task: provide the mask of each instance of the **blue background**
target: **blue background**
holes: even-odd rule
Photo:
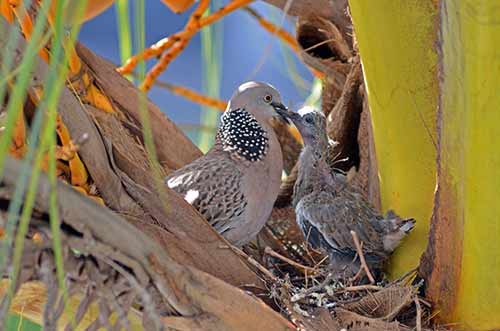
[[[253,17],[241,10],[231,13],[222,20],[224,34],[223,40],[221,87],[220,94],[221,98],[228,99],[240,83],[250,80],[257,80],[269,82],[281,92],[284,102],[291,107],[303,103],[309,92],[303,88],[296,86],[289,74],[289,70],[285,63],[283,53],[278,40],[262,28]],[[83,26],[78,39],[93,51],[116,64],[120,63],[115,6],[110,8]],[[163,81],[185,86],[201,92],[202,88],[202,62],[200,34],[198,33],[183,52],[175,59],[159,79]],[[146,42],[147,46],[182,29],[195,6],[183,14],[174,14],[159,0],[146,0]],[[175,95],[164,89],[153,87],[147,96],[170,118],[180,126],[200,124],[200,106]],[[265,3],[257,2],[251,6],[265,17],[281,18],[281,11]],[[312,82],[312,77],[309,72],[293,53],[291,53],[299,73],[308,83]],[[295,23],[290,19],[286,19],[283,26],[293,33]],[[157,59],[152,59],[147,62],[148,69],[155,63]],[[196,131],[188,134],[192,139],[196,139]],[[131,20],[133,20],[133,6],[130,10]],[[132,37],[134,33],[133,21],[131,22]]]

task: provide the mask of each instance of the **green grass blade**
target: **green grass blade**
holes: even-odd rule
[[[65,27],[71,22],[64,22],[63,17],[63,13],[67,0],[58,2],[56,10],[56,19],[54,23],[54,37],[52,42],[54,46],[51,49],[51,61],[49,69],[49,76],[47,86],[51,87],[47,92],[46,104],[47,124],[43,137],[42,144],[42,150],[47,146],[48,152],[48,174],[50,185],[49,210],[49,215],[57,279],[59,289],[62,290],[64,302],[67,302],[69,298],[65,282],[62,248],[62,243],[60,231],[60,223],[57,199],[57,191],[56,160],[55,156],[56,150],[56,122],[59,96],[64,86],[69,69],[69,53],[63,51],[73,47],[80,28],[79,23],[72,26],[68,37],[65,33],[66,31]],[[87,1],[84,0],[75,5],[73,16],[75,22],[81,22],[80,18],[83,16]],[[71,323],[75,323],[72,317]]]
[[[126,60],[132,56],[132,38],[130,28],[129,5],[129,0],[115,0],[115,9],[117,20],[117,28],[119,44],[121,65],[125,64]],[[127,79],[131,80],[131,75],[124,75]]]
[[[153,178],[156,191],[160,195],[160,200],[166,203],[167,199],[166,194],[166,188],[164,183],[160,164],[159,164],[152,132],[148,108],[147,107],[147,97],[145,92],[141,91],[139,95],[139,100],[140,120],[141,122],[145,148],[147,153],[149,163],[153,174]],[[142,0],[135,3],[135,31],[134,31],[136,50],[136,54],[141,54],[145,48],[145,4]],[[145,62],[143,58],[139,58],[137,66],[137,73],[136,77],[138,82],[144,81],[146,70]],[[165,203],[165,208],[167,208]]]
[[[6,263],[11,254],[13,235],[18,221],[18,217],[23,201],[25,190],[28,180],[28,176],[20,176],[15,188],[14,193],[9,204],[7,219],[5,229],[5,234],[4,241],[3,239],[0,254],[0,274],[3,274]],[[42,126],[43,116],[42,112],[37,112],[32,122],[31,131],[29,138],[30,144],[29,148],[25,156],[23,164],[21,166],[21,173],[26,174],[28,173],[33,160],[35,147],[38,143],[38,135]]]
[[[131,57],[132,53],[132,44],[130,27],[129,10],[129,0],[116,0],[115,5],[117,21],[117,28],[119,43],[121,64],[124,64],[127,59]]]
[[[0,57],[0,71],[2,79],[0,82],[0,100],[4,100],[6,95],[9,80],[5,79],[11,75],[11,67],[13,63],[14,57],[12,56],[6,56],[5,52],[4,55]],[[7,33],[9,37],[8,38],[5,49],[9,50],[14,48],[17,43],[19,39],[20,35],[17,31],[20,31],[20,27],[19,23],[16,19],[13,24],[9,24],[9,29]],[[1,19],[4,20],[3,16]]]
[[[31,77],[31,73],[40,49],[42,47],[41,40],[44,29],[47,24],[47,14],[50,4],[50,0],[43,0],[40,9],[38,16],[35,22],[31,37],[23,55],[23,58],[20,64],[21,69],[15,83],[15,87],[12,91],[7,108],[7,115],[5,128],[0,139],[0,178],[3,172],[3,166],[8,147],[10,145],[15,121],[22,108],[27,95],[27,87]]]
[[[28,176],[29,168],[36,146],[36,142],[43,115],[47,115],[40,145],[36,151],[35,162],[31,171],[30,181],[16,235],[12,263],[11,282],[2,308],[4,312],[8,310],[13,296],[17,278],[19,274],[25,239],[35,201],[42,161],[48,148],[55,152],[55,132],[57,108],[57,103],[68,71],[67,58],[64,54],[63,39],[73,44],[79,25],[74,26],[68,39],[64,37],[65,31],[62,19],[62,13],[65,6],[65,1],[61,1],[56,10],[55,33],[51,49],[51,63],[46,81],[44,85],[45,91],[42,99],[36,112],[30,135],[30,143],[26,158],[23,163],[20,179],[16,184],[15,194],[9,206],[8,223],[12,229],[12,223],[16,221]],[[64,286],[64,272],[62,264],[62,254],[58,221],[58,215],[53,211],[57,209],[56,196],[51,192],[51,204],[50,217],[54,238],[54,248],[59,285],[67,299],[67,293]],[[79,14],[83,16],[86,0],[79,3]],[[52,162],[55,185],[55,157]],[[46,18],[38,15],[37,21]]]
[[[220,98],[221,74],[222,76],[223,25],[222,21],[201,29],[201,35],[202,57],[203,79],[202,90],[204,94],[216,98]],[[205,127],[216,127],[220,113],[218,110],[211,107],[201,107],[201,115],[200,124]],[[207,152],[213,143],[214,132],[199,131],[198,138],[198,146],[203,152]],[[222,5],[221,1],[215,0],[210,5],[214,7],[219,7]],[[208,8],[205,14],[211,12]]]
[[[59,68],[57,67],[63,53],[63,47],[62,43],[64,38],[63,13],[67,0],[59,0],[56,5],[56,14],[54,24],[54,36],[53,41],[54,47],[51,48],[48,86],[52,86],[51,90],[46,92],[51,94],[48,96],[47,119],[46,129],[44,133],[44,138],[47,139],[48,151],[48,175],[50,183],[49,210],[49,217],[52,236],[56,270],[59,288],[63,291],[66,301],[67,299],[67,292],[64,281],[64,271],[59,223],[59,218],[57,204],[57,192],[56,187],[57,183],[56,172],[56,161],[55,157],[56,147],[56,138],[55,138],[57,107],[57,99],[55,103],[51,99],[52,95],[59,94],[61,88],[64,83],[64,76],[55,78],[57,69],[59,69],[61,74],[65,74],[65,63]],[[59,89],[59,91],[54,91],[54,88]],[[42,141],[43,147],[46,141]],[[55,82],[50,79],[54,77]]]
[[[21,70],[16,78],[16,83],[10,95],[9,103],[7,106],[7,116],[5,128],[0,139],[0,177],[2,176],[4,160],[7,154],[8,147],[11,142],[13,128],[18,115],[22,108],[27,95],[27,87],[31,77],[31,73],[38,55],[40,47],[39,43],[42,32],[46,25],[48,8],[51,1],[44,0],[41,5],[39,13],[34,26],[32,37],[28,43],[20,65]],[[24,188],[27,181],[27,177],[21,177],[10,203],[5,230],[6,234],[1,246],[0,253],[0,272],[3,272],[7,258],[11,255],[7,252],[12,244],[13,235],[24,193]],[[42,120],[41,114],[36,113],[33,121],[29,141],[32,148],[28,149],[25,161],[23,165],[23,170],[27,171],[32,160],[34,148],[36,147]],[[14,31],[10,32],[20,35],[20,31]]]
[[[36,196],[36,190],[40,173],[41,162],[44,152],[41,148],[39,148],[36,155],[34,167],[32,169],[28,191],[24,201],[24,205],[19,222],[15,238],[13,258],[12,259],[12,269],[10,276],[12,280],[10,284],[4,299],[5,300],[4,305],[2,308],[2,312],[8,311],[15,291],[17,281],[16,281],[19,275],[25,237],[27,233],[29,222],[34,205]],[[0,319],[4,319],[6,315],[2,315]],[[1,326],[5,323],[0,323]]]

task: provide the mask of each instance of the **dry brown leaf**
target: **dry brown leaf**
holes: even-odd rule
[[[342,328],[351,331],[399,331],[408,330],[410,329],[402,325],[398,322],[386,322],[379,319],[368,318],[347,310],[338,307],[335,311],[337,319]]]
[[[412,303],[416,294],[415,288],[411,286],[403,286],[393,285],[393,286],[386,288],[374,293],[371,293],[365,296],[358,301],[345,305],[344,308],[362,315],[385,320],[391,320],[405,307]]]

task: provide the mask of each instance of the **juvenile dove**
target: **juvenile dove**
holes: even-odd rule
[[[279,191],[283,165],[283,160],[281,148],[271,124],[273,117],[286,122],[287,109],[282,103],[279,93],[269,84],[257,82],[247,82],[240,86],[229,101],[227,108],[221,119],[221,123],[217,133],[213,147],[203,156],[166,177],[167,185],[181,195],[200,212],[215,229],[229,241],[238,246],[244,245],[255,237],[265,224],[271,212]]]
[[[302,135],[304,143],[304,147],[299,159],[297,180],[294,187],[293,204],[296,210],[297,222],[312,247],[321,249],[329,254],[331,267],[336,271],[352,277],[359,269],[359,262],[352,263],[357,253],[351,231],[355,231],[362,244],[363,254],[371,271],[379,274],[384,263],[403,238],[413,229],[416,222],[412,219],[402,219],[392,212],[383,217],[358,193],[350,187],[345,179],[335,174],[327,164],[329,142],[326,131],[326,120],[323,114],[307,107],[302,109],[297,113],[290,113],[289,117]]]

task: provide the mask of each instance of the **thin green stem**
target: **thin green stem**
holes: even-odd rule
[[[0,178],[2,174],[4,162],[8,147],[11,142],[12,134],[18,114],[22,110],[27,94],[27,88],[32,76],[32,70],[36,62],[39,50],[44,46],[40,44],[47,20],[47,14],[50,4],[50,0],[43,0],[41,6],[39,14],[35,22],[30,41],[29,41],[23,55],[23,58],[20,64],[21,70],[16,80],[15,85],[10,96],[7,111],[6,126],[2,133],[0,140]]]
[[[19,66],[10,70],[9,69],[12,64],[14,57],[10,56],[5,58],[5,61],[2,61],[1,64],[2,75],[0,79],[0,101],[4,98],[7,90],[6,89],[8,83],[12,81],[20,72],[23,68]],[[15,40],[17,43],[19,33],[9,33],[9,38],[6,49],[10,50],[15,47],[15,43],[10,43],[10,40]],[[47,32],[41,39],[41,44],[45,44],[49,41],[52,36],[51,32]],[[10,25],[9,30],[14,28],[14,31],[19,31],[19,25]]]
[[[219,98],[220,94],[221,77],[222,73],[223,37],[223,22],[218,22],[201,29],[202,60],[203,74],[202,90],[204,94],[215,98]],[[201,119],[200,124],[206,127],[216,127],[220,114],[216,109],[209,107],[201,107]],[[200,131],[198,137],[198,146],[203,152],[207,152],[213,143],[214,132]],[[213,1],[210,7],[220,7],[220,1]],[[205,13],[210,14],[210,8]]]
[[[122,66],[132,55],[132,40],[130,28],[129,7],[129,0],[115,0],[115,10],[117,21],[117,29],[119,42],[120,56]],[[127,79],[131,80],[131,75],[125,75]]]
[[[68,298],[68,294],[64,279],[65,279],[60,228],[60,223],[57,199],[57,189],[56,160],[55,156],[56,150],[56,127],[57,111],[59,96],[64,86],[69,69],[68,63],[70,54],[64,52],[65,49],[70,49],[74,46],[77,34],[80,28],[80,24],[74,24],[68,36],[65,35],[65,25],[63,12],[68,0],[57,2],[56,13],[56,18],[54,24],[54,34],[53,45],[51,55],[51,61],[49,71],[49,77],[47,86],[52,86],[47,93],[46,105],[47,107],[47,125],[42,143],[42,149],[47,145],[48,151],[48,174],[50,185],[49,210],[49,215],[57,277],[59,289],[62,291],[64,301],[67,302]],[[74,8],[75,22],[80,22],[80,19],[83,15],[87,0],[79,2]]]
[[[165,185],[161,173],[161,167],[158,161],[155,144],[154,142],[147,103],[147,98],[145,92],[141,91],[139,95],[139,102],[140,118],[142,126],[142,130],[146,152],[148,156],[148,160],[152,171],[155,188],[160,197],[161,201],[166,203],[167,199],[167,195]],[[145,4],[142,0],[135,3],[135,38],[137,50],[136,53],[141,54],[145,48]],[[137,80],[141,82],[145,79],[146,68],[145,63],[143,58],[140,58],[137,67]]]
[[[16,82],[11,92],[7,109],[7,116],[5,128],[0,139],[0,178],[3,174],[3,167],[8,147],[11,143],[13,129],[18,115],[22,108],[27,95],[27,88],[32,75],[32,70],[35,64],[40,46],[38,44],[42,31],[45,27],[50,1],[44,0],[41,5],[39,13],[36,19],[35,24],[31,38],[24,52],[20,66],[21,70],[16,78]],[[9,205],[5,232],[6,232],[5,238],[2,242],[0,257],[0,273],[3,273],[6,262],[10,254],[14,230],[18,220],[18,217],[28,179],[27,176],[21,176],[17,184],[12,198]],[[34,156],[34,151],[37,145],[38,137],[42,122],[42,113],[36,113],[31,127],[31,131],[29,139],[30,143],[22,168],[23,174],[27,173]],[[20,35],[19,30],[10,32]]]
[[[36,151],[35,161],[31,173],[28,191],[24,200],[24,205],[16,232],[12,262],[11,281],[2,310],[7,311],[9,307],[16,288],[24,249],[24,241],[29,227],[29,223],[34,206],[42,162],[47,149],[51,152],[49,156],[49,176],[51,180],[51,189],[49,205],[50,220],[52,232],[57,275],[59,287],[63,291],[64,299],[67,300],[68,296],[64,283],[64,271],[62,261],[62,253],[57,205],[55,169],[55,132],[58,100],[68,72],[68,54],[64,55],[64,43],[74,43],[79,28],[78,24],[74,25],[68,38],[64,36],[65,32],[62,12],[67,0],[58,2],[56,10],[55,31],[51,49],[51,62],[45,85],[45,92],[37,110],[30,135],[32,138],[27,155],[22,167],[22,174],[16,185],[14,198],[9,206],[8,224],[9,226],[9,218],[14,221],[14,227],[16,221],[28,176],[29,165],[36,147],[36,140],[43,116],[45,114],[45,122],[40,145]],[[78,6],[76,19],[82,16],[87,1],[81,1]],[[42,11],[37,18],[37,20],[48,19],[41,14],[47,12]],[[42,2],[42,10],[45,4]]]

